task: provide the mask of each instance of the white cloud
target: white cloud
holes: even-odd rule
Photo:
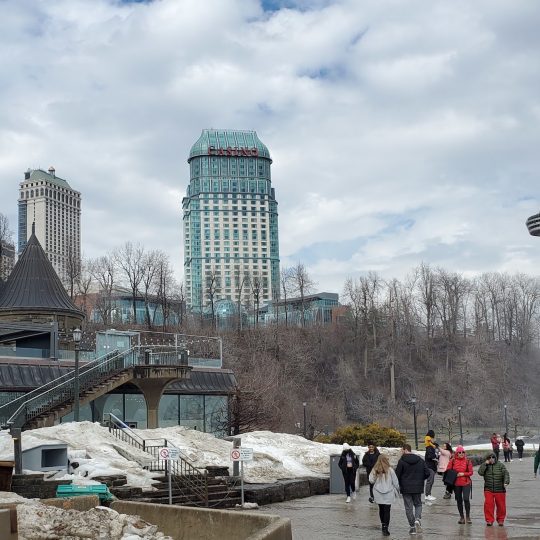
[[[536,194],[540,157],[537,149],[540,75],[537,69],[539,11],[528,1],[421,2],[335,0],[265,13],[257,0],[163,1],[124,4],[111,0],[58,0],[50,2],[3,2],[0,26],[0,53],[3,69],[0,77],[0,208],[16,227],[17,188],[26,168],[53,165],[83,196],[83,252],[93,257],[131,238],[168,252],[182,277],[181,200],[190,177],[186,160],[191,145],[205,127],[256,129],[274,157],[273,182],[279,203],[281,250],[285,264],[302,256],[322,289],[340,290],[345,276],[373,269],[398,277],[423,260],[468,273],[490,270],[527,270],[534,273],[540,261],[540,247],[524,228],[525,217],[539,209]]]

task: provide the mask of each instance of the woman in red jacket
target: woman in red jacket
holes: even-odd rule
[[[473,475],[473,467],[472,463],[466,456],[464,448],[460,445],[456,449],[454,456],[450,461],[446,470],[454,469],[457,473],[457,477],[454,486],[454,491],[458,509],[460,515],[459,524],[472,523],[470,516],[470,498],[472,486],[471,476]],[[464,512],[464,505],[465,507],[465,515]]]

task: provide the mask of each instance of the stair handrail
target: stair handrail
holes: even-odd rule
[[[109,433],[112,433],[116,436],[113,430],[122,430],[122,432],[126,434],[129,443],[133,446],[138,447],[145,451],[145,440],[132,430],[131,428],[115,415],[112,413],[106,413],[109,417],[109,421],[108,425]]]
[[[73,383],[75,376],[25,401],[6,422],[6,426],[10,428],[16,427],[17,428],[22,427],[29,420],[45,411],[53,408],[57,405],[68,400],[73,397]],[[111,357],[97,365],[93,366],[79,374],[79,392],[82,393],[93,384],[94,385],[107,378],[115,371],[119,371],[125,368],[124,360],[138,347],[134,347],[123,351],[115,351],[110,353]],[[113,371],[106,371],[99,377],[99,371],[111,365],[117,368]],[[29,410],[29,404],[42,405],[43,410]],[[98,377],[93,377],[97,372]]]
[[[109,432],[119,439],[143,450],[154,458],[150,464],[150,470],[167,470],[167,467],[171,467],[171,475],[181,477],[185,485],[206,505],[208,505],[208,495],[207,470],[196,466],[190,462],[185,453],[166,438],[146,439],[142,438],[121,420],[112,413],[109,413]],[[179,453],[179,460],[164,460],[160,459],[157,449],[162,447],[174,448]],[[152,441],[164,441],[158,445],[147,444]],[[116,424],[111,426],[110,419]]]
[[[7,420],[20,408],[20,404],[31,400],[32,398],[42,394],[50,388],[53,388],[61,384],[61,381],[73,378],[74,370],[70,370],[62,375],[27,393],[7,403],[0,406],[0,424],[3,426],[7,424]],[[80,374],[83,373],[95,365],[105,362],[112,356],[119,352],[116,349],[85,364],[79,370]]]

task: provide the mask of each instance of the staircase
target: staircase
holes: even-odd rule
[[[206,469],[195,467],[180,450],[165,438],[153,439],[144,439],[113,414],[109,413],[106,424],[110,433],[120,440],[151,455],[154,459],[144,467],[151,471],[161,471],[168,474],[168,467],[171,466],[172,503],[182,505],[227,508],[239,503],[241,498],[240,491],[236,485],[236,478],[230,483],[224,480],[208,476]],[[152,486],[157,490],[145,492],[139,501],[165,504],[169,504],[169,486],[168,475],[157,477],[158,483]],[[159,449],[164,447],[176,449],[180,455],[178,460],[165,461],[159,458]]]
[[[82,366],[79,372],[79,404],[83,405],[109,392],[135,378],[141,379],[162,378],[173,380],[188,377],[191,369],[188,365],[186,352],[172,347],[143,347],[137,346],[125,351],[114,351]],[[0,425],[2,429],[27,429],[50,426],[72,410],[75,396],[75,371],[70,371],[62,376],[0,407]]]

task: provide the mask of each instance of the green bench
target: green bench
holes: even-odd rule
[[[112,501],[113,497],[106,484],[90,485],[85,485],[85,486],[69,484],[70,485],[60,485],[57,487],[56,496],[58,498],[66,498],[87,495],[96,495],[99,497],[100,503]]]

